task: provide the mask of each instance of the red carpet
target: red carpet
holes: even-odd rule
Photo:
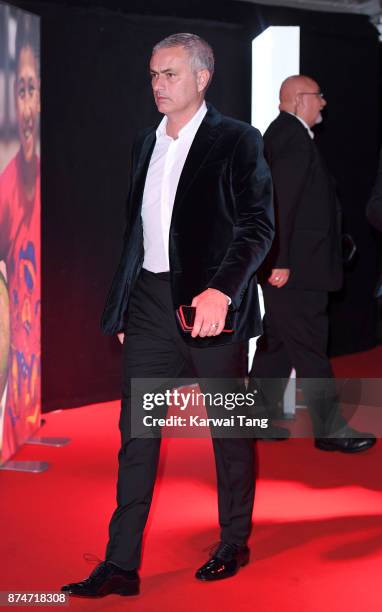
[[[343,378],[347,377],[356,378],[382,378],[382,346],[379,346],[371,350],[334,358],[332,362],[335,374],[337,378]]]
[[[381,610],[382,530],[382,444],[368,452],[354,457],[316,451],[309,440],[296,440],[280,443],[258,443],[260,467],[251,544],[252,562],[234,578],[216,584],[200,584],[193,577],[194,570],[209,556],[206,549],[218,539],[214,468],[209,440],[164,440],[160,475],[146,540],[142,570],[142,595],[134,598],[109,597],[97,600],[72,599],[69,607],[74,610],[139,611],[203,612],[211,609],[224,612],[240,610],[302,612],[376,612]],[[118,442],[117,425],[118,406],[117,402],[48,414],[42,436],[70,436],[72,443],[64,448],[25,446],[15,458],[21,460],[48,460],[50,470],[40,475],[1,472],[1,557],[0,590],[53,591],[65,582],[85,577],[94,566],[83,558],[86,553],[103,559],[107,525],[114,503]],[[352,375],[338,359],[334,369],[342,376]]]

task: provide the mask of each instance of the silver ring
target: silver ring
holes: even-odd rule
[[[281,280],[280,279],[280,277],[276,276],[275,279],[277,281]]]
[[[214,323],[212,324],[211,325],[212,328],[217,328],[219,324],[218,323]]]

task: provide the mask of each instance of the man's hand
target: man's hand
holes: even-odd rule
[[[122,332],[117,334],[119,342],[123,345],[124,341],[124,335],[126,335]]]
[[[280,288],[286,284],[289,278],[290,273],[290,269],[273,269],[271,275],[268,279],[268,282],[272,285],[278,288]]]
[[[193,337],[217,336],[221,333],[224,327],[228,306],[228,297],[217,289],[209,288],[193,298],[191,306],[196,307],[195,321],[191,335]]]

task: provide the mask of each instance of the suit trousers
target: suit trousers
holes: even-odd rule
[[[106,551],[106,559],[127,570],[135,569],[140,565],[143,532],[149,513],[156,478],[160,448],[160,437],[134,437],[130,436],[131,378],[175,378],[180,376],[229,379],[242,380],[246,372],[246,345],[242,343],[202,348],[190,347],[184,340],[178,327],[172,302],[169,272],[156,274],[142,270],[131,295],[127,320],[123,350],[123,389],[120,419],[121,445],[118,458],[117,507],[112,516],[109,528],[109,540]],[[255,485],[254,450],[253,439],[231,438],[212,438],[217,476],[219,521],[222,541],[239,546],[244,546],[250,533]]]
[[[316,437],[324,436],[344,426],[345,422],[338,409],[337,397],[331,365],[327,355],[328,327],[327,305],[328,301],[328,293],[324,291],[312,291],[296,289],[277,288],[267,285],[263,289],[265,312],[263,321],[264,333],[259,339],[250,374],[250,388],[255,385],[260,389],[265,404],[264,409],[270,418],[277,416],[277,407],[280,403],[292,368],[295,368],[297,377],[301,378],[301,385],[312,422],[313,432]],[[277,384],[273,379],[278,379]]]

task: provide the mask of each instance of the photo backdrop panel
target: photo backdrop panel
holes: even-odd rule
[[[40,242],[40,136],[39,132],[40,108],[40,18],[0,2],[0,224],[0,463],[6,462],[40,425],[41,401],[41,292]]]

